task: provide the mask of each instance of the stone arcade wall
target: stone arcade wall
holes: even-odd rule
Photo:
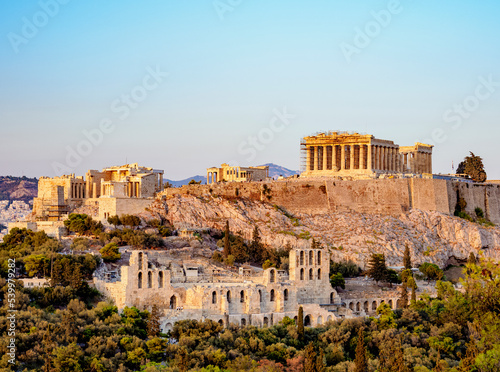
[[[351,211],[389,215],[395,215],[409,212],[411,208],[429,211],[436,211],[450,215],[454,213],[457,197],[457,190],[467,203],[467,212],[473,215],[475,207],[480,207],[485,213],[486,217],[496,224],[500,224],[500,184],[477,184],[436,179],[412,178],[342,181],[331,179],[302,180],[301,179],[269,182],[223,183],[208,185],[190,185],[179,188],[168,188],[159,195],[176,195],[174,194],[201,196],[211,195],[232,198],[240,196],[255,200],[266,201],[283,207],[293,213],[303,213],[316,214]]]
[[[277,323],[286,316],[293,318],[297,316],[298,306],[303,306],[305,319],[309,325],[317,325],[337,318],[330,307],[341,304],[337,293],[330,285],[328,276],[329,264],[329,253],[324,250],[309,250],[293,250],[290,256],[290,276],[273,268],[267,269],[253,276],[224,273],[220,275],[200,275],[198,280],[189,279],[179,266],[172,261],[165,260],[166,251],[154,252],[132,251],[129,264],[121,266],[120,273],[114,278],[101,266],[97,271],[94,278],[95,287],[109,297],[113,299],[120,310],[127,306],[135,306],[150,309],[155,303],[162,312],[161,322],[163,331],[169,330],[176,321],[187,319],[210,319],[225,324],[234,323],[240,325],[252,324],[258,326],[265,326]]]

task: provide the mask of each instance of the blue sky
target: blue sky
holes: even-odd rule
[[[133,162],[165,170],[165,178],[178,179],[205,173],[205,168],[227,162],[248,166],[271,162],[296,170],[299,168],[299,138],[316,132],[335,129],[368,133],[403,145],[432,141],[434,148],[434,172],[448,173],[470,150],[483,157],[489,179],[500,179],[499,155],[500,115],[500,3],[493,1],[351,1],[323,0],[301,1],[228,0],[156,1],[4,1],[0,15],[0,122],[1,128],[0,171],[1,175],[53,176],[61,172],[83,175],[86,170]]]

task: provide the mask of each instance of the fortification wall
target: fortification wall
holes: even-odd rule
[[[466,211],[471,215],[475,215],[474,209],[479,206],[485,213],[486,217],[496,224],[500,224],[500,184],[477,184],[434,179],[412,178],[404,179],[389,179],[342,181],[330,179],[316,180],[294,180],[267,182],[229,183],[220,183],[209,185],[190,185],[179,188],[169,188],[159,195],[168,195],[221,196],[229,198],[240,197],[269,202],[283,207],[293,213],[300,213],[319,214],[332,212],[353,211],[363,213],[390,215],[395,215],[409,212],[411,208],[429,211],[436,211],[450,215],[454,213],[457,200],[457,193],[467,201]]]

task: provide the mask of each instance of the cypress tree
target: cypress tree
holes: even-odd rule
[[[325,357],[324,352],[321,348],[316,359],[316,372],[325,372],[326,370],[326,368],[324,362]]]
[[[405,248],[403,262],[405,269],[410,270],[411,270],[412,266],[410,252],[408,245],[406,245]]]
[[[315,354],[313,343],[311,343],[313,342],[309,343],[305,350],[304,357],[305,357],[304,364],[304,372],[316,372],[316,352]]]
[[[298,310],[297,326],[297,330],[300,342],[301,341],[304,339],[304,333],[303,312],[303,308],[301,305]]]
[[[224,247],[223,252],[224,258],[226,258],[231,254],[230,249],[229,234],[230,236],[229,225],[229,221],[226,221],[226,224],[224,236]]]
[[[364,344],[364,336],[363,327],[360,327],[359,331],[358,332],[358,341],[355,353],[355,361],[354,359],[355,367],[355,372],[367,372],[368,370],[366,354],[366,350]]]
[[[400,300],[402,308],[407,308],[408,306],[408,294],[407,287],[406,283],[403,283],[402,286],[402,290]]]

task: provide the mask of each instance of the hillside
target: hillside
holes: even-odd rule
[[[7,176],[0,176],[0,200],[21,200],[27,203],[32,202],[33,198],[37,196],[37,188],[38,182],[36,178],[19,177]]]
[[[313,214],[298,213],[293,216],[287,212],[272,204],[240,198],[230,199],[215,197],[197,197],[186,195],[174,195],[155,203],[153,209],[163,215],[177,228],[210,228],[223,229],[226,220],[230,219],[230,227],[233,232],[240,231],[246,239],[250,239],[254,226],[258,226],[263,242],[274,247],[283,247],[288,241],[293,246],[309,248],[312,236],[332,252],[334,260],[351,259],[363,267],[371,253],[385,253],[389,265],[401,265],[405,244],[411,248],[414,263],[433,262],[443,267],[457,260],[465,261],[471,251],[477,254],[481,251],[487,257],[500,258],[500,229],[495,227],[486,227],[437,212],[413,210],[408,214],[402,214],[396,217],[348,212]]]

